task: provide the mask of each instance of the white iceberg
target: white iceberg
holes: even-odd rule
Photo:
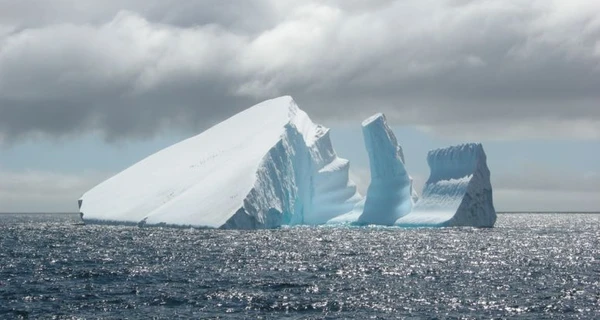
[[[328,129],[312,122],[306,113],[299,109],[291,97],[286,96],[263,102],[235,115],[200,134],[164,149],[144,159],[88,191],[79,200],[82,216],[85,222],[124,224],[172,225],[197,227],[250,229],[277,227],[284,224],[322,224],[334,217],[351,211],[361,198],[349,176],[349,161],[337,157],[330,140]]]
[[[490,179],[490,172],[487,166],[485,153],[481,144],[470,143],[431,151],[428,154],[427,160],[431,171],[430,176],[424,187],[421,198],[416,204],[411,213],[398,219],[394,225],[405,227],[436,226],[456,226],[493,227],[496,220],[496,213],[493,205],[492,190]]]
[[[397,219],[411,212],[416,196],[412,186],[412,179],[408,174],[405,167],[404,154],[394,134],[388,125],[384,114],[378,113],[362,122],[362,128],[365,145],[369,158],[371,178],[361,215],[358,218],[357,224],[393,225]]]
[[[397,219],[411,212],[412,207],[418,199],[417,194],[413,187],[412,179],[406,170],[403,151],[387,122],[385,115],[378,113],[363,121],[362,126],[363,138],[369,159],[371,178],[366,197],[356,205],[352,212],[330,219],[327,224],[353,224],[364,225],[368,224],[381,225],[393,225]]]

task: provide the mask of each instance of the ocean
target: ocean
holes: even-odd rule
[[[600,319],[600,214],[535,213],[498,214],[497,226],[492,229],[457,228],[407,229],[387,227],[298,227],[253,231],[207,230],[119,226],[79,225],[79,214],[0,214],[0,319],[80,319],[162,319],[166,318],[221,319],[461,319],[502,318],[541,319]]]

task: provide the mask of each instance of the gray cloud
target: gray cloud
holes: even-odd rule
[[[280,14],[276,11],[285,9],[284,0],[276,5],[265,0],[249,0],[241,2],[234,0],[202,0],[198,1],[176,0],[166,2],[158,0],[106,0],[102,1],[88,0],[81,1],[73,0],[58,0],[50,2],[45,0],[30,0],[22,1],[0,0],[0,21],[6,24],[13,25],[20,29],[41,27],[66,23],[80,25],[101,25],[113,19],[119,12],[124,11],[136,12],[152,23],[160,23],[183,27],[187,27],[210,24],[217,24],[232,30],[239,30],[244,32],[265,30],[278,21]]]
[[[356,121],[376,111],[384,111],[394,123],[414,125],[439,134],[508,138],[556,136],[600,139],[600,3],[588,1],[372,1],[322,1],[306,2],[263,0],[244,1],[110,1],[0,1],[0,138],[10,141],[34,135],[64,136],[92,130],[105,132],[108,139],[153,135],[160,128],[202,129],[260,100],[283,94],[292,94],[303,108],[321,122]]]

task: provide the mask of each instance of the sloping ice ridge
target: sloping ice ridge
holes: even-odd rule
[[[471,143],[429,151],[427,158],[431,173],[425,185],[420,199],[416,204],[411,213],[397,220],[395,225],[404,227],[427,226],[458,226],[493,227],[496,220],[496,213],[493,205],[492,188],[490,180],[490,172],[487,166],[485,153],[481,144]]]
[[[321,224],[336,216],[349,212],[361,198],[349,176],[349,161],[337,157],[333,149],[327,128],[313,123],[305,112],[299,109],[291,97],[287,96],[266,101],[241,112],[198,135],[168,147],[142,160],[86,192],[79,201],[84,221],[96,223],[170,225],[219,228],[239,228],[243,229],[270,228],[286,224]]]

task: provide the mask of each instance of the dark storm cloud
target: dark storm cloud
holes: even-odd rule
[[[378,1],[321,1],[305,2],[264,0],[238,1],[0,1],[0,136],[9,141],[34,134],[61,136],[89,130],[103,130],[109,139],[149,135],[161,128],[204,128],[260,100],[283,94],[292,94],[301,106],[321,122],[356,121],[376,111],[384,111],[394,123],[416,125],[438,133],[489,135],[517,138],[553,134],[600,139],[600,3],[585,1]]]
[[[155,23],[163,23],[183,27],[211,24],[218,24],[234,30],[238,29],[244,32],[263,30],[277,22],[280,17],[273,6],[263,0],[248,0],[244,1],[230,0],[202,0],[198,1],[180,0],[165,1],[159,0],[105,0],[101,1],[91,0],[28,0],[22,1],[0,0],[0,21],[4,24],[13,25],[20,29],[35,27],[42,27],[55,24],[69,23],[81,25],[85,24],[100,25],[110,20],[121,11],[135,12],[149,21]],[[247,17],[260,17],[251,20]]]

